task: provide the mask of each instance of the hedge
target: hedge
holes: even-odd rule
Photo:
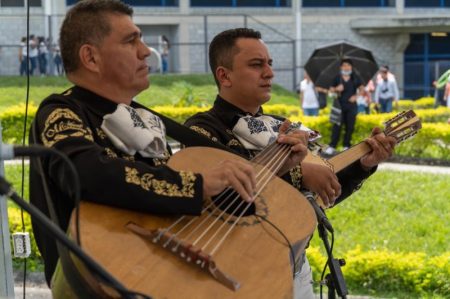
[[[364,252],[358,246],[353,250],[349,251],[342,256],[346,259],[346,264],[342,269],[347,283],[350,289],[363,290],[369,293],[403,292],[425,296],[432,296],[437,295],[448,299],[450,295],[450,252],[446,252],[438,256],[431,257],[422,252],[394,252],[386,250],[373,250]],[[316,246],[307,249],[307,255],[313,271],[314,279],[318,281],[324,265],[327,259]]]
[[[396,150],[397,154],[406,156],[443,159],[450,160],[450,126],[445,123],[450,117],[450,109],[443,107],[435,109],[417,109],[415,110],[422,121],[423,127],[419,134],[412,139],[398,146]],[[322,143],[328,143],[331,136],[331,125],[325,110],[320,117],[307,117],[303,116],[300,109],[296,106],[280,104],[273,105],[265,105],[264,109],[266,113],[286,116],[294,121],[301,121],[307,126],[318,130],[323,136]],[[3,138],[6,142],[13,143],[17,143],[21,141],[23,126],[24,105],[20,106],[13,106],[0,113],[0,119],[3,129]],[[369,136],[372,128],[376,126],[382,127],[384,122],[396,115],[396,112],[384,114],[358,115],[353,138],[354,143],[358,142]],[[152,108],[177,121],[182,122],[190,116],[199,112],[206,111],[209,107],[186,107],[158,106]],[[28,128],[37,110],[37,106],[29,106]],[[412,103],[411,105],[428,105],[431,99],[425,98]]]

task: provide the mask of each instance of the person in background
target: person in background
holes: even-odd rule
[[[34,74],[34,70],[38,67],[38,41],[35,35],[30,35],[29,45],[29,49],[30,53],[29,54],[31,65],[30,74],[32,75]]]
[[[444,102],[446,102],[446,105],[449,109],[450,107],[450,76],[448,76],[447,82],[445,86],[444,98]]]
[[[337,98],[341,108],[340,123],[333,123],[331,141],[328,148],[323,152],[328,155],[332,155],[336,153],[336,148],[339,141],[342,126],[345,126],[345,130],[343,142],[344,150],[351,147],[351,138],[353,133],[356,120],[357,111],[356,96],[358,89],[364,88],[362,82],[353,72],[353,62],[349,59],[342,59],[340,67],[340,74],[335,79],[333,84],[330,88],[330,91],[338,93],[338,98]]]
[[[167,73],[168,69],[168,60],[170,45],[170,43],[168,39],[165,35],[162,35],[161,39],[162,39],[161,49],[160,50],[162,61],[162,69],[163,73]]]
[[[57,75],[59,76],[63,75],[64,71],[62,63],[62,59],[60,49],[58,45],[57,44],[54,48],[54,58],[53,56],[54,63],[56,67]]]
[[[450,77],[450,69],[449,69],[441,75],[437,80],[433,82],[433,86],[435,87],[435,93],[434,98],[435,96],[435,101],[434,108],[437,108],[440,104],[440,99],[438,90],[443,88],[446,87],[447,84]],[[444,103],[446,102],[446,98],[444,95]]]
[[[387,72],[387,77],[389,81],[395,81],[396,83],[396,78],[394,74],[390,71],[390,69],[388,65],[382,65],[380,68],[380,70],[386,70]],[[376,80],[376,84],[381,83],[383,80],[381,72],[378,72],[377,75]]]
[[[367,108],[366,109],[366,114],[370,114],[371,107],[371,103],[373,103],[373,98],[375,89],[375,85],[373,79],[371,79],[367,84],[365,87],[365,92],[366,90],[369,100],[369,104]]]
[[[304,116],[318,116],[319,112],[319,104],[317,95],[315,87],[308,74],[305,72],[304,76],[304,80],[301,81],[300,86],[300,104],[303,110]]]
[[[376,87],[374,101],[380,105],[380,113],[387,113],[392,112],[393,103],[398,104],[399,96],[399,91],[397,85],[396,80],[389,80],[389,76],[388,74],[389,70],[385,67],[381,67],[379,72],[383,81],[378,82]]]
[[[28,55],[26,41],[27,40],[26,37],[22,37],[21,39],[19,51],[19,55],[20,69],[19,68],[20,76],[21,76],[26,74],[28,69],[27,63]]]
[[[48,51],[46,42],[44,36],[43,38],[42,36],[38,38],[38,53],[39,68],[41,76],[43,76],[47,75],[47,57]]]
[[[358,114],[369,114],[370,112],[370,98],[369,94],[365,88],[360,88],[358,91],[357,97],[356,99],[358,111]]]

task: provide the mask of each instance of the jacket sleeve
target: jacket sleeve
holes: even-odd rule
[[[361,188],[364,181],[369,177],[376,171],[377,167],[374,167],[368,171],[365,171],[358,160],[341,171],[337,174],[338,180],[341,185],[341,193],[340,197],[336,199],[335,205],[341,202],[348,197],[353,193]]]
[[[94,134],[78,108],[68,104],[57,103],[45,105],[37,113],[38,138],[45,146],[54,148],[65,154],[73,163],[80,177],[82,199],[118,207],[159,214],[200,214],[203,200],[201,175],[186,171],[175,171],[166,166],[152,166],[142,161],[137,161],[116,157],[111,157],[107,149],[94,141]],[[67,167],[61,159],[56,157],[49,157],[44,162],[44,167],[49,177],[50,181],[66,194],[71,196],[74,192],[73,186]]]

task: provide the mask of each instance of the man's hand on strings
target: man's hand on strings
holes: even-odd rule
[[[220,194],[226,187],[231,187],[246,201],[251,203],[254,199],[254,195],[256,192],[256,181],[255,172],[252,166],[247,163],[239,161],[232,161],[226,160],[213,167],[208,169],[203,172],[200,172],[203,178],[203,192],[204,198],[206,198]]]
[[[331,169],[325,166],[313,163],[303,162],[302,165],[302,173],[303,177],[302,186],[303,187],[319,195],[323,202],[326,207],[330,207],[334,205],[335,200],[341,195],[341,186],[339,182],[337,177]]]
[[[287,144],[291,145],[291,153],[284,164],[277,174],[282,175],[294,167],[300,164],[301,161],[306,157],[307,153],[307,147],[309,135],[306,131],[297,130],[293,131],[286,134],[286,130],[287,131],[291,124],[290,120],[285,120],[281,126],[279,130],[279,136],[277,142],[283,144]]]
[[[392,156],[396,143],[395,137],[386,136],[379,127],[375,127],[372,131],[372,136],[366,139],[365,142],[369,145],[372,150],[367,154],[360,159],[360,163],[364,169],[368,170],[377,165],[381,162],[387,159]]]

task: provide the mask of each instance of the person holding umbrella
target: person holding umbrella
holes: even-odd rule
[[[340,69],[340,74],[335,79],[329,91],[335,92],[339,95],[337,99],[341,110],[340,120],[333,124],[332,131],[331,141],[328,148],[325,150],[325,154],[331,155],[336,152],[336,147],[339,141],[342,126],[345,126],[345,130],[343,142],[344,150],[351,146],[351,139],[354,129],[357,112],[356,95],[359,88],[364,88],[362,81],[352,72],[353,66],[352,60],[345,58],[341,60]]]

